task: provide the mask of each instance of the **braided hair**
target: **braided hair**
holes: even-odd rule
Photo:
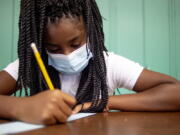
[[[84,22],[87,34],[88,39],[87,43],[93,55],[93,58],[91,58],[88,65],[82,72],[80,81],[76,96],[77,104],[80,104],[86,102],[92,102],[91,107],[84,111],[91,112],[99,112],[103,110],[107,104],[108,98],[108,90],[106,82],[106,66],[104,56],[104,52],[108,52],[107,51],[104,45],[104,38],[102,18],[95,0],[21,0],[21,5],[19,23],[19,37],[18,46],[19,68],[19,75],[17,83],[19,86],[24,88],[27,96],[29,96],[28,89],[30,89],[30,96],[42,91],[48,88],[45,82],[31,50],[30,45],[33,42],[35,42],[40,53],[54,85],[61,90],[59,73],[53,67],[48,65],[48,57],[45,50],[45,47],[43,47],[43,39],[46,29],[47,21],[50,20],[53,24],[57,18],[60,19],[64,16],[82,17]]]

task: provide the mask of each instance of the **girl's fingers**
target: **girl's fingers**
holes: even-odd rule
[[[76,99],[73,97],[63,92],[61,92],[62,95],[64,100],[68,105],[73,106],[76,104]]]
[[[81,111],[81,107],[83,110],[82,105],[81,103],[80,105],[78,105],[73,109],[72,114],[75,114]]]
[[[109,107],[107,105],[106,108],[105,107],[103,111],[105,112],[109,112]]]
[[[58,109],[54,112],[53,113],[55,118],[57,122],[61,123],[65,123],[67,120],[68,116],[61,111],[61,110]]]
[[[81,110],[85,110],[89,108],[91,106],[91,102],[87,102],[87,103],[80,104],[75,107],[72,113],[75,114],[81,111]]]
[[[40,123],[37,124],[39,124],[52,125],[56,123],[56,118],[51,115],[47,113],[43,113],[45,114],[43,115]]]
[[[59,110],[60,109],[66,116],[70,116],[72,114],[72,110],[71,109],[65,102],[61,101],[58,103]]]

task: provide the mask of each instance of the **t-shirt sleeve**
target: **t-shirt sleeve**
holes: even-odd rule
[[[121,56],[117,55],[113,53],[109,53],[108,60],[107,65],[108,63],[107,67],[108,75],[107,73],[109,85],[110,89],[122,88],[126,88],[127,89],[132,90],[135,85],[135,84],[137,80],[144,68],[141,65]]]
[[[16,59],[16,60],[8,65],[4,70],[5,71],[8,73],[17,81],[18,77],[18,73],[19,63],[19,59]]]

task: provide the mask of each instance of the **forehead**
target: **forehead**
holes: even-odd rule
[[[56,37],[58,35],[65,37],[68,37],[72,35],[77,34],[81,32],[85,31],[85,27],[84,22],[82,18],[83,17],[64,17],[60,19],[57,18],[52,24],[51,21],[48,21],[47,27],[47,31],[48,37]]]

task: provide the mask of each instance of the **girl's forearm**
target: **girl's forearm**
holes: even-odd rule
[[[116,109],[126,111],[179,111],[180,109],[180,84],[164,84],[157,86],[147,90],[146,91],[135,94],[122,95],[112,96],[109,97],[109,104],[108,102],[109,109]]]
[[[16,110],[18,110],[15,108],[19,108],[22,106],[19,106],[19,101],[22,99],[20,98],[9,96],[4,96],[0,95],[0,118],[15,119],[16,114]]]

